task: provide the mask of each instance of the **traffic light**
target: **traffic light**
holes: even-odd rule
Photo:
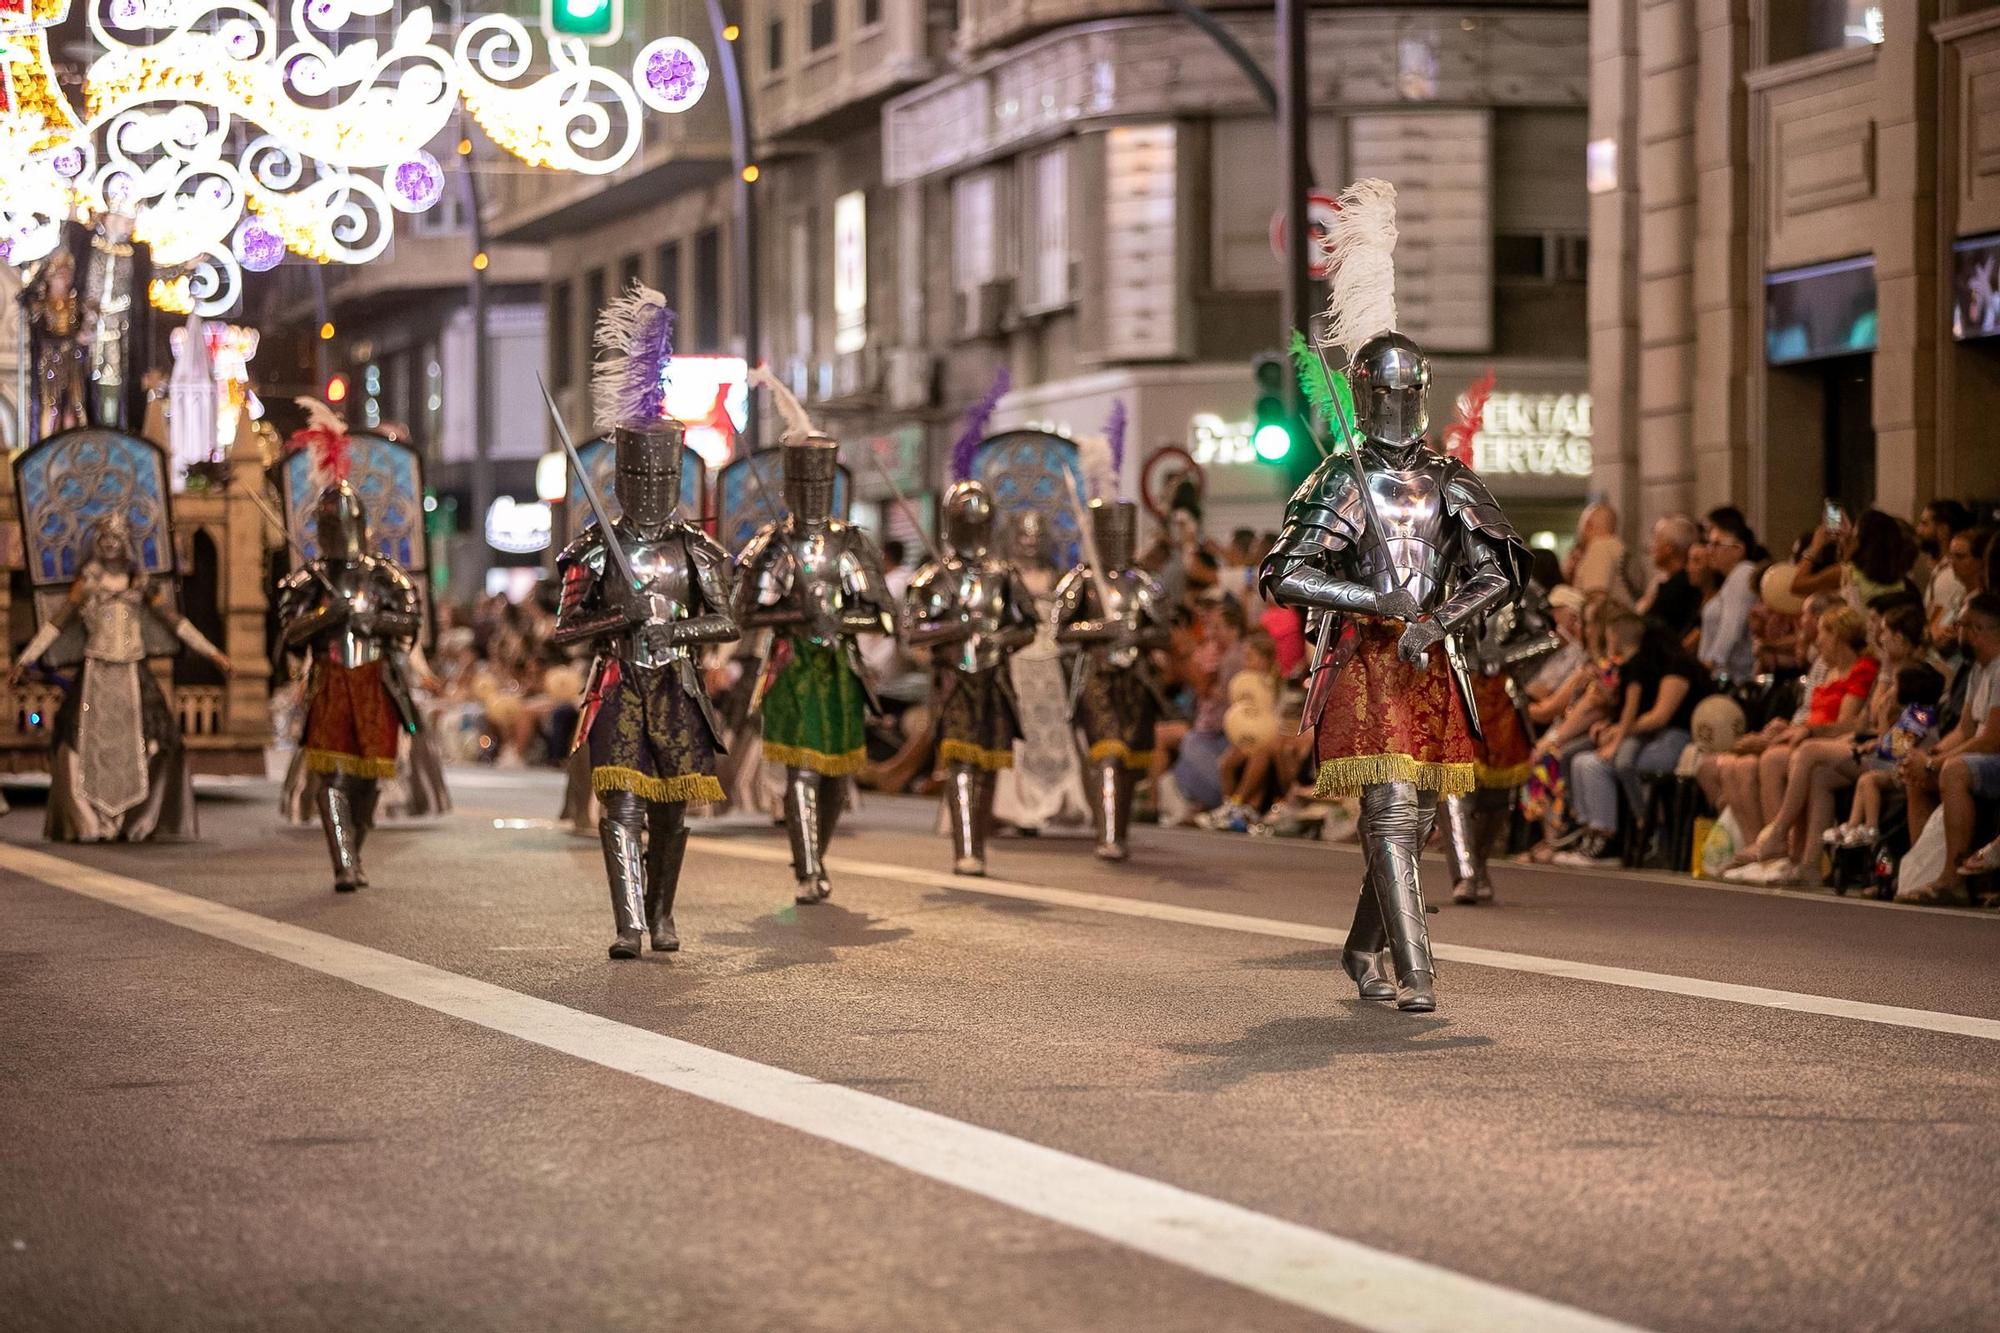
[[[1287,407],[1284,378],[1290,371],[1284,356],[1274,353],[1265,353],[1258,356],[1252,366],[1257,389],[1252,420],[1252,447],[1257,457],[1264,462],[1281,463],[1289,458],[1301,434],[1301,424]]]
[[[550,38],[576,39],[591,45],[606,45],[616,42],[622,34],[624,0],[543,0],[543,29]]]
[[[327,381],[323,398],[328,405],[337,405],[345,401],[349,396],[351,384],[348,374],[335,372]]]

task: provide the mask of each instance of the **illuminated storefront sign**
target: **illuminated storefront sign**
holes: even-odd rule
[[[666,372],[664,414],[686,426],[685,441],[710,468],[719,468],[731,459],[735,438],[748,420],[747,369],[744,358],[718,355],[685,355],[672,358]]]
[[[551,506],[543,501],[519,502],[508,496],[501,496],[493,502],[486,515],[484,527],[487,543],[496,550],[517,554],[527,554],[545,550],[551,542],[553,526]]]
[[[834,204],[834,252],[833,295],[835,315],[835,352],[843,354],[861,351],[866,342],[867,302],[865,194],[859,190],[838,196]]]
[[[1590,393],[1535,393],[1503,392],[1493,394],[1486,407],[1483,426],[1473,441],[1475,469],[1481,473],[1588,478],[1592,470],[1591,424],[1592,402]]]
[[[1203,467],[1256,462],[1252,422],[1248,419],[1231,421],[1210,413],[1199,413],[1192,416],[1189,424],[1188,447],[1196,462]]]

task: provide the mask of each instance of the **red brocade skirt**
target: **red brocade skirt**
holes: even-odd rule
[[[1473,677],[1474,699],[1484,740],[1475,745],[1475,780],[1478,787],[1486,789],[1509,789],[1526,781],[1531,767],[1532,744],[1508,690],[1506,676],[1478,674]]]
[[[1316,722],[1317,794],[1322,797],[1352,794],[1364,786],[1403,781],[1449,796],[1474,789],[1475,748],[1462,706],[1456,694],[1442,644],[1433,647],[1424,666],[1407,663],[1397,653],[1402,623],[1358,618],[1355,650],[1331,684]]]

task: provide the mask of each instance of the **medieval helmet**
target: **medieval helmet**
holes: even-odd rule
[[[321,558],[339,561],[357,561],[365,554],[368,544],[367,518],[360,497],[349,482],[342,479],[323,490],[317,502],[315,514],[315,534]]]
[[[782,455],[784,499],[795,520],[804,523],[819,523],[831,516],[835,484],[838,473],[838,447],[832,439],[820,433],[814,432],[784,446]]]
[[[1135,557],[1136,537],[1136,505],[1130,501],[1095,499],[1089,505],[1095,547],[1099,558],[1108,570],[1117,570],[1131,565]]]
[[[1356,350],[1348,370],[1359,429],[1364,437],[1387,445],[1403,447],[1421,441],[1428,430],[1429,362],[1414,342],[1402,334],[1391,331],[1372,336]]]
[[[1024,509],[1015,513],[1010,526],[1009,556],[1017,565],[1025,568],[1045,565],[1049,561],[1052,536],[1047,519],[1040,510]]]
[[[977,481],[963,480],[952,484],[945,493],[942,504],[942,525],[946,541],[955,554],[973,559],[985,555],[989,549],[994,521],[994,509],[990,495],[985,486]]]
[[[679,422],[664,421],[641,428],[617,427],[611,433],[615,450],[614,490],[626,521],[642,532],[659,530],[674,519],[680,502],[683,440],[683,428]]]

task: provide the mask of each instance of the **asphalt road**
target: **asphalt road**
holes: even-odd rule
[[[1103,868],[1072,838],[1001,841],[988,883],[953,879],[927,804],[873,799],[838,842],[833,901],[795,909],[778,834],[753,819],[697,829],[678,912],[685,952],[615,965],[596,844],[555,827],[552,777],[456,774],[460,813],[425,829],[385,829],[370,843],[371,890],[335,897],[317,830],[280,829],[265,785],[209,794],[199,845],[57,848],[40,843],[41,808],[20,796],[0,832],[0,1329],[1602,1329],[1993,1329],[2000,1316],[2000,917],[1731,890],[1643,877],[1500,868],[1498,905],[1435,914],[1441,1010],[1421,1017],[1358,1002],[1335,960],[1360,864],[1347,848],[1146,829],[1131,864]]]

